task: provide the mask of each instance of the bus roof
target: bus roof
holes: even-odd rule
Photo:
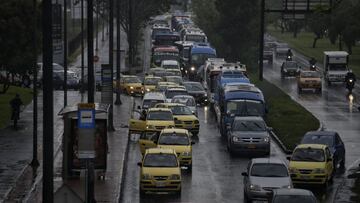
[[[191,50],[191,54],[211,54],[216,55],[216,50],[213,48],[207,43],[196,43],[192,46]]]

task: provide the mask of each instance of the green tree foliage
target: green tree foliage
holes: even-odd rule
[[[319,6],[319,7],[316,8],[314,13],[310,14],[308,17],[308,27],[314,34],[315,35],[312,47],[315,48],[317,40],[323,38],[324,35],[330,23],[330,17],[328,13],[327,14],[328,8]]]
[[[164,12],[169,10],[170,6],[170,0],[122,0],[120,7],[121,8],[120,15],[121,25],[127,35],[127,38],[129,46],[129,61],[131,66],[135,57],[135,53],[137,53],[137,43],[141,36],[141,30],[146,24],[146,22],[150,20],[150,17],[158,15]],[[129,1],[131,1],[132,12],[131,21],[129,17]]]
[[[37,56],[37,51],[33,49],[34,40],[33,33],[36,32],[36,37],[40,37],[39,27],[34,19],[36,15],[39,16],[39,9],[34,13],[33,1],[25,0],[0,0],[0,68],[8,74],[5,80],[3,76],[0,83],[4,84],[8,82],[8,78],[10,74],[23,74],[31,71],[32,65]],[[39,39],[34,39],[38,42],[39,42]]]
[[[260,26],[259,22],[260,16],[259,6],[260,1],[238,0],[192,0],[192,7],[196,17],[197,24],[205,31],[209,38],[211,43],[214,45],[218,52],[218,55],[225,58],[230,61],[240,61],[247,64],[250,67],[257,66],[258,56],[258,48],[259,30]]]

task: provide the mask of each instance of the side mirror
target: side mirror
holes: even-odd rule
[[[191,145],[194,145],[196,143],[193,141],[191,141]]]
[[[136,164],[141,167],[143,165],[141,164],[143,163],[139,162]]]
[[[137,106],[137,109],[140,110],[141,110],[141,106]]]
[[[286,159],[290,161],[291,160],[291,156],[286,156]]]
[[[327,162],[330,162],[334,160],[331,158],[329,158],[328,157]]]
[[[273,128],[271,127],[267,127],[268,132],[269,131],[273,131]]]
[[[179,119],[175,117],[174,116],[174,121],[177,121]]]
[[[144,87],[144,83],[140,83],[143,85]]]
[[[247,177],[248,175],[248,173],[246,172],[242,172],[241,175]]]
[[[157,145],[157,141],[155,140],[152,142]]]

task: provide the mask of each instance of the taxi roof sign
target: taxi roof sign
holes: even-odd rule
[[[78,105],[78,109],[95,109],[95,103],[79,103]]]

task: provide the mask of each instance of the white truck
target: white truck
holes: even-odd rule
[[[345,82],[345,77],[349,70],[348,67],[349,55],[347,52],[343,51],[325,51],[324,54],[324,76],[325,80],[330,86],[332,82]]]

